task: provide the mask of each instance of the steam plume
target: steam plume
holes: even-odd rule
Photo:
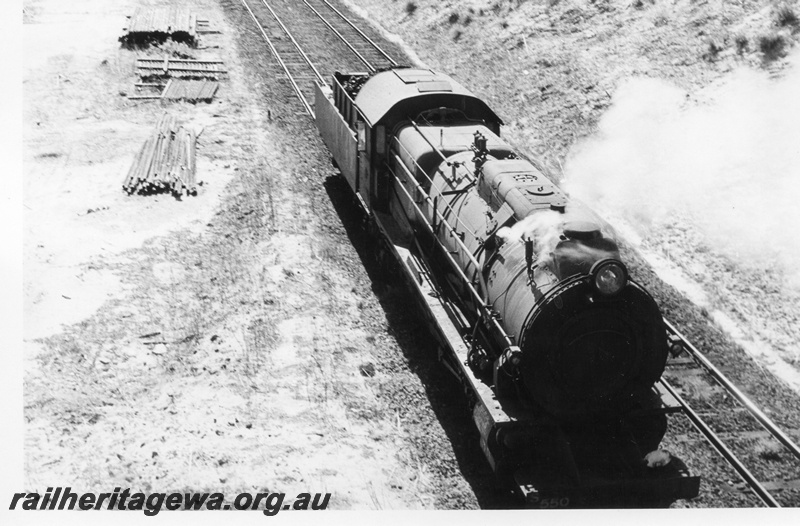
[[[669,222],[675,214],[687,215],[702,232],[711,247],[748,264],[778,263],[795,283],[800,283],[800,185],[800,55],[796,52],[783,78],[771,80],[765,72],[742,69],[732,74],[726,83],[706,89],[700,102],[690,102],[686,91],[662,81],[651,79],[634,79],[621,86],[615,94],[611,108],[600,120],[598,134],[574,148],[564,168],[566,184],[571,194],[597,208],[618,213],[643,235],[647,235],[655,225]]]
[[[558,242],[562,229],[563,216],[554,210],[539,213],[535,213],[515,223],[509,227],[504,227],[497,231],[497,235],[502,238],[504,242],[512,241],[519,242],[529,239],[534,241],[534,253],[538,255],[537,264],[543,264],[549,261],[550,255]]]

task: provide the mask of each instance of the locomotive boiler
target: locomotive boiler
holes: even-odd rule
[[[499,481],[535,506],[658,505],[696,496],[700,479],[690,475],[681,461],[658,449],[666,429],[666,414],[677,407],[657,385],[668,357],[668,341],[662,316],[653,298],[629,276],[611,232],[593,212],[566,197],[537,162],[523,158],[499,136],[502,121],[484,102],[448,76],[424,69],[398,68],[371,75],[336,73],[331,90],[319,86],[316,97],[316,120],[322,136],[343,175],[405,271],[440,347],[439,358],[464,386],[483,450]]]

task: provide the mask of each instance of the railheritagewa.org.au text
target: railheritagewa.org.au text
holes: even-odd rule
[[[223,493],[153,493],[131,492],[130,488],[123,489],[118,487],[109,493],[96,493],[92,492],[80,493],[73,492],[71,487],[48,487],[45,493],[14,493],[8,510],[45,510],[49,511],[68,510],[116,510],[141,511],[148,516],[153,516],[164,510],[172,511],[181,510],[243,510],[262,511],[263,515],[272,516],[283,510],[323,510],[327,508],[331,493],[300,493],[289,499],[285,493],[266,492],[262,493],[240,493],[230,502]]]

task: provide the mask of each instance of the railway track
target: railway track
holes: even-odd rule
[[[305,112],[314,118],[313,97],[315,84],[327,85],[326,78],[332,74],[335,67],[351,66],[354,62],[372,72],[399,64],[328,0],[303,0],[299,2],[289,2],[285,0],[240,0],[260,31],[277,63],[278,71],[288,82],[300,101]],[[318,36],[327,34],[351,56],[341,63],[318,68],[314,52],[311,48],[329,40]]]
[[[768,417],[667,320],[668,333],[677,351],[659,384],[691,427],[683,427],[688,433],[679,436],[678,441],[691,442],[692,429],[707,441],[742,482],[729,484],[723,489],[745,493],[750,492],[766,506],[779,507],[788,499],[779,497],[787,492],[800,492],[800,449],[793,439]],[[277,71],[284,76],[309,116],[315,117],[313,98],[315,84],[326,85],[329,77],[337,67],[374,72],[399,64],[328,0],[303,0],[291,2],[284,0],[241,0],[266,42],[276,62]],[[343,61],[336,64],[320,64],[310,46],[342,45]],[[774,444],[765,450],[753,446],[754,442]],[[308,39],[308,28],[302,29],[302,24],[311,24],[313,39]],[[796,496],[789,504],[796,505],[800,498]]]
[[[660,383],[681,407],[681,413],[736,473],[742,479],[743,483],[727,485],[726,490],[745,492],[749,490],[767,507],[780,507],[782,501],[789,501],[778,496],[782,493],[800,491],[800,448],[788,434],[784,431],[729,379],[671,323],[667,321],[668,333],[676,350]]]
[[[303,0],[304,4],[315,13],[320,20],[352,51],[370,72],[375,72],[381,69],[400,65],[328,0]]]

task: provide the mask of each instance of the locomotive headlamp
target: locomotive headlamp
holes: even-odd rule
[[[675,334],[672,334],[668,336],[669,351],[673,358],[677,358],[679,356],[683,353],[684,349],[683,343],[680,337]]]
[[[510,364],[516,367],[519,366],[522,360],[522,353],[519,347],[514,346],[509,348],[505,351],[505,355]]]
[[[626,285],[628,277],[627,270],[621,262],[613,259],[605,259],[595,263],[590,270],[590,275],[594,286],[597,291],[602,294],[608,296],[616,294]]]
[[[505,350],[498,360],[498,367],[504,371],[507,374],[511,376],[515,376],[515,372],[521,363],[522,361],[522,352],[518,346],[511,346]]]

